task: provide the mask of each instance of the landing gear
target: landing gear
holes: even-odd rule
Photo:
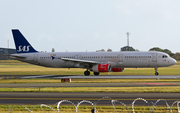
[[[95,76],[99,75],[99,72],[94,72],[94,75],[97,75]]]
[[[156,77],[158,75],[160,74],[157,72],[155,72]]]
[[[85,77],[86,76],[89,76],[90,74],[90,72],[88,70],[84,72]]]
[[[155,69],[155,75],[158,76],[159,74],[157,71],[157,66]]]

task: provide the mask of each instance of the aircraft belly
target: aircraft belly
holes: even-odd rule
[[[128,59],[124,60],[124,64],[123,62],[124,67],[130,67],[134,68],[141,67],[154,67],[154,64],[150,61],[152,60],[144,59]]]
[[[138,61],[137,64],[139,67],[149,67],[150,66],[150,62],[148,61]]]
[[[124,62],[124,67],[132,67],[136,64],[138,63],[136,63],[130,59],[125,59]]]

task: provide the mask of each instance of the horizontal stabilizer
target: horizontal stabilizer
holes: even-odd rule
[[[27,57],[25,56],[24,56],[16,54],[11,54],[7,56],[11,57],[9,58],[14,58],[25,59]]]

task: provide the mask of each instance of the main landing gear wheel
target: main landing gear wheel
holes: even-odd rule
[[[90,74],[90,72],[89,71],[85,71],[84,74],[85,76],[89,76]]]
[[[98,76],[99,74],[99,72],[94,72],[94,75]]]

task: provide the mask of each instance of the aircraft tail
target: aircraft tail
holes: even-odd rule
[[[12,33],[13,35],[16,48],[17,53],[28,53],[39,52],[35,50],[26,39],[21,33],[18,29],[12,29]]]

